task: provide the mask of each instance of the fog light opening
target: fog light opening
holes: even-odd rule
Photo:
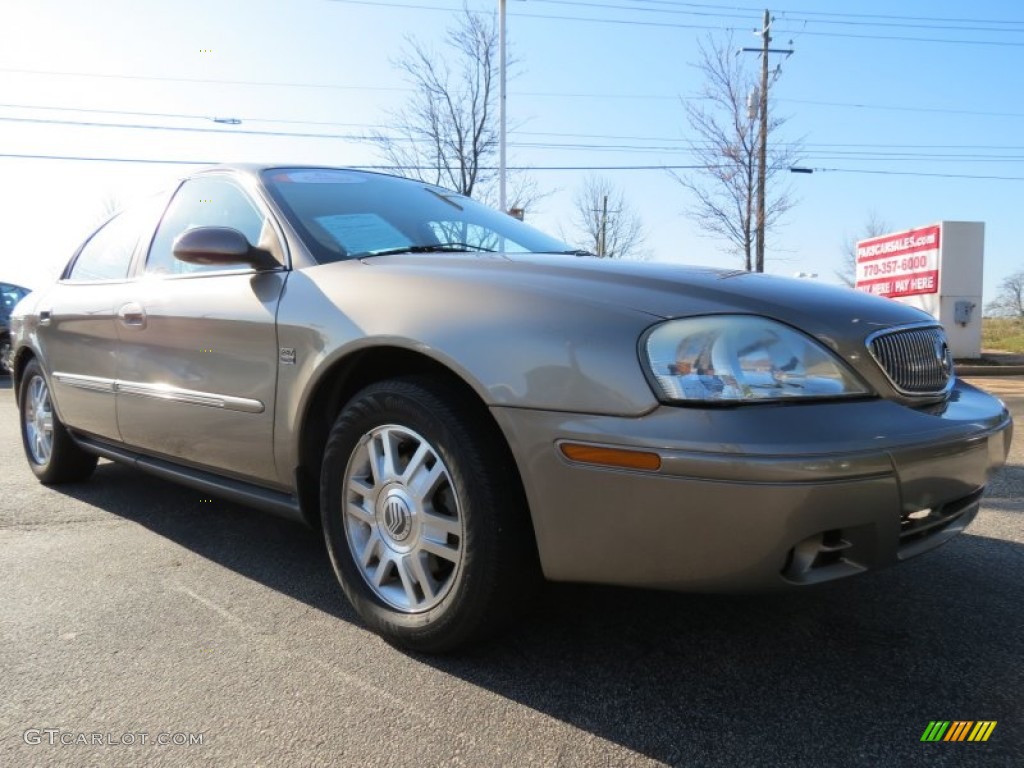
[[[808,537],[796,544],[790,552],[782,572],[785,578],[800,583],[811,583],[840,577],[864,568],[847,559],[848,550],[853,546],[840,529],[830,529]]]

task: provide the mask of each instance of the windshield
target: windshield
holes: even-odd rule
[[[569,250],[569,246],[513,218],[456,193],[425,183],[381,174],[339,169],[281,168],[262,172],[266,188],[320,263],[392,253],[449,251],[562,252]]]

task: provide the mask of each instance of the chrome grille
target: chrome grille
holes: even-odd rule
[[[884,332],[870,337],[868,346],[872,355],[882,368],[895,387],[902,393],[916,395],[933,395],[945,392],[952,383],[953,375],[953,364],[943,329],[939,327],[916,327]]]

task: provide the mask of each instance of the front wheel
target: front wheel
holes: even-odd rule
[[[372,629],[398,645],[426,652],[447,651],[481,637],[512,617],[539,581],[539,570],[527,510],[510,455],[479,413],[465,407],[466,397],[442,380],[419,377],[378,382],[356,395],[342,411],[329,435],[322,468],[321,511],[326,540],[337,577],[354,608]]]
[[[84,451],[74,442],[54,410],[47,381],[38,362],[32,359],[25,368],[18,397],[23,445],[31,470],[43,484],[56,484],[83,480],[89,477],[97,465],[97,457]]]

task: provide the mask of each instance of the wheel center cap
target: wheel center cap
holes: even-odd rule
[[[413,516],[410,504],[403,493],[397,489],[393,489],[384,495],[379,506],[379,521],[395,543],[400,543],[408,539],[413,529]]]

